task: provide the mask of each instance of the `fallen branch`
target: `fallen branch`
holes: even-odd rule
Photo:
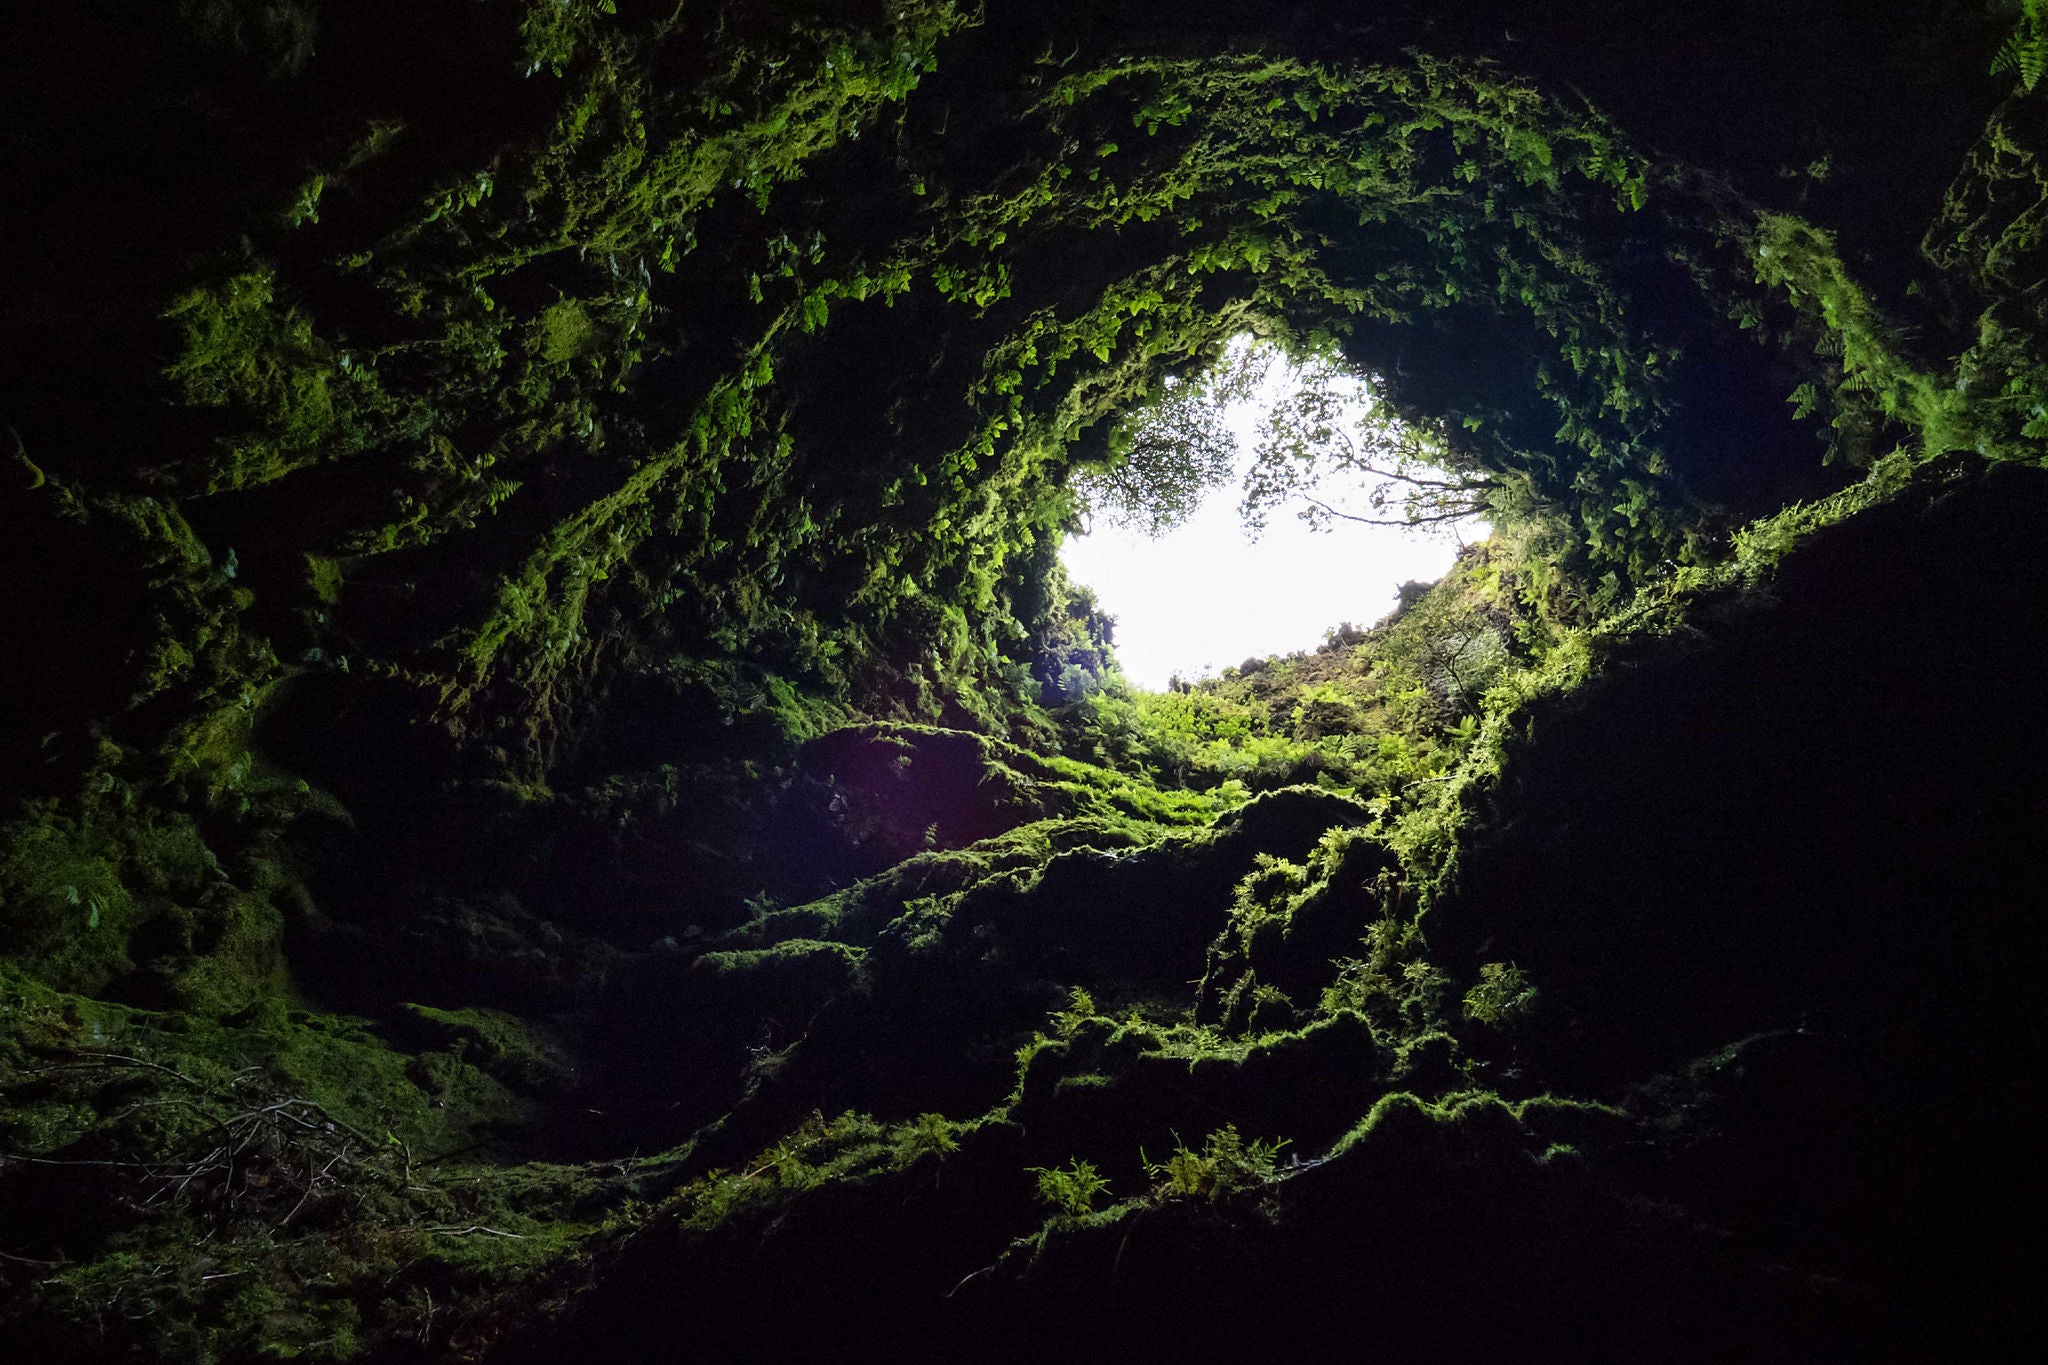
[[[185,1074],[165,1065],[125,1054],[98,1051],[66,1049],[69,1056],[148,1069],[171,1077],[196,1089],[205,1089],[200,1082]],[[26,1074],[45,1074],[58,1071],[88,1069],[75,1065],[66,1064],[32,1069]]]

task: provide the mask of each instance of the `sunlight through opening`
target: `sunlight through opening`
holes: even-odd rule
[[[1369,626],[1395,608],[1399,584],[1438,579],[1451,568],[1462,545],[1486,539],[1491,529],[1480,517],[1463,515],[1409,525],[1379,525],[1345,518],[1405,519],[1399,495],[1415,485],[1364,472],[1361,460],[1321,462],[1308,480],[1273,497],[1262,533],[1247,523],[1242,504],[1258,470],[1261,439],[1271,446],[1273,414],[1303,395],[1304,368],[1270,355],[1261,376],[1215,405],[1230,446],[1227,476],[1220,458],[1209,472],[1210,481],[1161,531],[1141,516],[1117,515],[1098,490],[1088,533],[1068,537],[1061,555],[1070,577],[1094,590],[1101,608],[1115,619],[1115,653],[1130,684],[1162,691],[1176,678],[1191,681],[1250,659],[1314,648],[1341,622]],[[1336,392],[1342,402],[1317,434],[1357,448],[1372,401],[1358,380],[1346,376]],[[1225,364],[1241,361],[1252,343],[1240,337]],[[1414,478],[1438,474],[1429,465],[1410,464],[1402,470]]]

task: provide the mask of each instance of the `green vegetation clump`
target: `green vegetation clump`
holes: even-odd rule
[[[1338,789],[1359,791],[1391,808],[1445,777],[1478,733],[1490,689],[1548,652],[1561,633],[1555,623],[1524,605],[1520,589],[1526,578],[1491,544],[1464,553],[1442,584],[1408,584],[1396,611],[1371,628],[1335,626],[1316,650],[1246,662],[1213,678],[1177,683],[1164,693],[1142,693],[1115,684],[1093,694],[1066,716],[1071,751],[1098,761],[1140,767],[1156,781],[1231,794],[1310,781]]]
[[[1036,1167],[1029,1169],[1037,1178],[1038,1197],[1060,1212],[1073,1217],[1085,1216],[1094,1210],[1095,1201],[1108,1190],[1107,1183],[1093,1165],[1076,1157],[1066,1168]]]
[[[507,1307],[546,1288],[603,1233],[627,1192],[666,1180],[663,1160],[612,1162],[605,1168],[483,1163],[467,1159],[483,1142],[515,1133],[532,1119],[533,1107],[452,1051],[393,1052],[360,1021],[269,1007],[238,1020],[214,1022],[190,1014],[141,1011],[52,990],[0,963],[0,1202],[33,1237],[11,1244],[8,1274],[34,1273],[38,1293],[12,1295],[4,1317],[12,1339],[46,1345],[77,1339],[163,1358],[227,1358],[281,1350],[341,1360],[422,1333],[490,1332]]]
[[[1143,1161],[1146,1174],[1158,1182],[1156,1189],[1161,1196],[1216,1200],[1270,1183],[1278,1173],[1277,1155],[1287,1140],[1245,1142],[1234,1125],[1227,1125],[1210,1133],[1199,1151],[1180,1145],[1162,1162]]]
[[[1467,1017],[1487,1024],[1500,1024],[1533,1007],[1536,995],[1525,974],[1512,963],[1484,963],[1479,970],[1479,981],[1465,994],[1463,1002]]]

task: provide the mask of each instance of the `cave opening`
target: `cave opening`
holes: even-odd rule
[[[1062,564],[1113,621],[1118,671],[1126,684],[1157,692],[1214,675],[1224,667],[1303,651],[1373,624],[1399,604],[1401,588],[1441,579],[1464,547],[1487,539],[1483,487],[1427,462],[1440,457],[1404,420],[1378,411],[1367,377],[1328,357],[1298,361],[1280,346],[1246,333],[1232,338],[1213,368],[1167,388],[1162,401],[1125,417],[1115,439],[1122,466],[1080,483],[1085,516],[1062,544]]]

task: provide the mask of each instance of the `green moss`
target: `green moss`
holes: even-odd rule
[[[166,371],[188,404],[230,411],[236,430],[190,486],[237,489],[379,452],[309,555],[427,550],[426,561],[468,558],[481,527],[521,505],[516,537],[430,630],[435,656],[379,659],[452,720],[481,705],[519,712],[529,753],[542,753],[595,643],[591,614],[618,609],[637,631],[686,601],[717,652],[773,661],[753,710],[800,739],[825,729],[817,702],[1002,731],[1033,724],[1009,680],[1017,667],[1080,667],[1049,553],[1071,508],[1061,483],[1080,440],[1248,324],[1311,346],[1364,325],[1429,326],[1473,306],[1534,321],[1560,352],[1529,372],[1542,440],[1497,421],[1498,395],[1463,395],[1495,460],[1575,518],[1591,554],[1635,566],[1670,547],[1688,515],[1653,449],[1660,353],[1636,344],[1622,295],[1573,249],[1574,202],[1643,204],[1649,165],[1602,123],[1488,70],[1420,58],[1376,68],[1233,56],[1142,61],[1060,75],[1021,123],[1048,150],[1031,177],[998,191],[964,178],[893,241],[853,254],[802,197],[777,193],[906,97],[966,16],[947,4],[900,7],[870,29],[807,20],[740,38],[685,17],[624,19],[594,6],[534,4],[518,17],[538,135],[486,158],[406,181],[378,150],[397,136],[382,119],[346,161],[306,182],[384,205],[385,218],[329,260],[245,252],[170,302],[179,341]],[[910,292],[936,299],[960,323],[993,325],[958,445],[906,444],[850,484],[790,423],[791,369],[841,331],[839,318]],[[1184,244],[1055,313],[1023,265],[1025,247],[1168,216],[1188,225]],[[685,348],[652,321],[677,307],[664,277],[677,270],[701,290],[744,278],[732,342],[690,356],[677,410],[648,425],[635,378],[649,361]],[[1410,265],[1359,278],[1329,259],[1307,221],[1328,201],[1414,248]],[[403,320],[402,341],[345,343],[300,299],[332,296],[346,294]],[[754,243],[698,244],[697,222],[722,196],[749,199],[771,222]],[[1143,819],[1184,823],[1208,811],[1173,798],[1096,789],[1109,807]],[[696,87],[670,87],[650,75],[670,52],[703,49]],[[1150,131],[1106,160],[1095,151],[1132,124]],[[574,496],[540,508],[528,486],[561,488],[573,472]],[[332,575],[314,570],[310,600],[335,606]],[[166,670],[198,657],[183,638],[166,643]],[[1282,755],[1261,753],[1218,780],[1258,773]],[[1331,733],[1327,706],[1302,713],[1319,740]]]
[[[864,1114],[848,1112],[829,1120],[819,1111],[734,1171],[710,1171],[682,1187],[661,1211],[663,1217],[693,1232],[707,1232],[733,1221],[766,1221],[803,1193],[831,1183],[858,1182],[882,1172],[907,1166],[926,1156],[944,1156],[957,1147],[945,1122],[932,1114],[893,1129]]]
[[[237,1013],[279,993],[287,985],[282,945],[282,914],[266,896],[251,892],[214,893],[199,908],[172,910],[154,929],[159,936],[176,934],[175,946],[160,947],[153,970],[162,977],[165,1000],[177,1008],[213,1018]]]
[[[1234,1125],[1227,1124],[1211,1132],[1198,1150],[1181,1145],[1160,1162],[1145,1161],[1146,1174],[1157,1181],[1156,1192],[1161,1198],[1186,1198],[1217,1201],[1270,1184],[1278,1174],[1277,1156],[1287,1140],[1244,1140]]]
[[[1406,1091],[1390,1093],[1375,1103],[1367,1116],[1332,1148],[1328,1159],[1335,1161],[1357,1152],[1369,1158],[1383,1152],[1397,1159],[1408,1150],[1453,1141],[1469,1141],[1497,1145],[1511,1145],[1519,1141],[1520,1120],[1514,1109],[1495,1095],[1482,1093],[1455,1097],[1441,1103],[1429,1103]]]
[[[328,606],[338,605],[345,576],[345,571],[341,562],[333,558],[309,553],[306,557],[308,586],[315,601]]]
[[[403,1008],[419,1038],[434,1048],[445,1051],[514,1090],[530,1094],[557,1087],[568,1079],[570,1068],[561,1047],[544,1039],[533,1024],[502,1011],[479,1008],[447,1010],[411,1003]]]
[[[779,995],[785,991],[809,995],[849,988],[858,983],[863,955],[859,949],[840,943],[790,938],[766,949],[712,952],[698,959],[694,971],[713,977],[747,977],[760,984],[760,989]]]
[[[238,272],[212,285],[195,288],[175,299],[165,313],[182,331],[180,350],[165,372],[189,404],[232,409],[261,423],[262,435],[226,444],[202,477],[210,492],[269,482],[362,439],[352,431],[357,422],[352,366],[317,334],[307,313],[279,299],[276,272],[261,267]]]
[[[121,849],[117,841],[70,819],[47,814],[9,827],[0,856],[0,922],[4,922],[14,954],[40,974],[73,989],[96,990],[132,966],[127,947],[142,915],[120,876]]]
[[[575,300],[565,299],[541,312],[534,325],[534,346],[541,358],[550,364],[565,364],[584,354],[599,341],[596,327],[581,303]]]
[[[78,1182],[110,1157],[122,1198],[82,1197],[65,1221],[47,1223],[30,1253],[51,1260],[40,1297],[0,1312],[15,1334],[68,1330],[106,1350],[140,1350],[183,1359],[238,1358],[281,1351],[342,1360],[396,1334],[415,1338],[431,1324],[413,1311],[427,1286],[438,1303],[435,1332],[473,1331],[522,1295],[548,1292],[549,1275],[591,1238],[634,1221],[678,1180],[665,1158],[585,1167],[432,1165],[520,1124],[531,1111],[465,1058],[472,1050],[512,1072],[523,1027],[478,1011],[450,1012],[431,1022],[446,1029],[447,1049],[395,1052],[360,1021],[264,1005],[232,1020],[138,1010],[54,990],[0,961],[0,1199],[19,1200],[20,1182]],[[224,1182],[208,1166],[223,1130],[238,1135],[244,1179]]]

